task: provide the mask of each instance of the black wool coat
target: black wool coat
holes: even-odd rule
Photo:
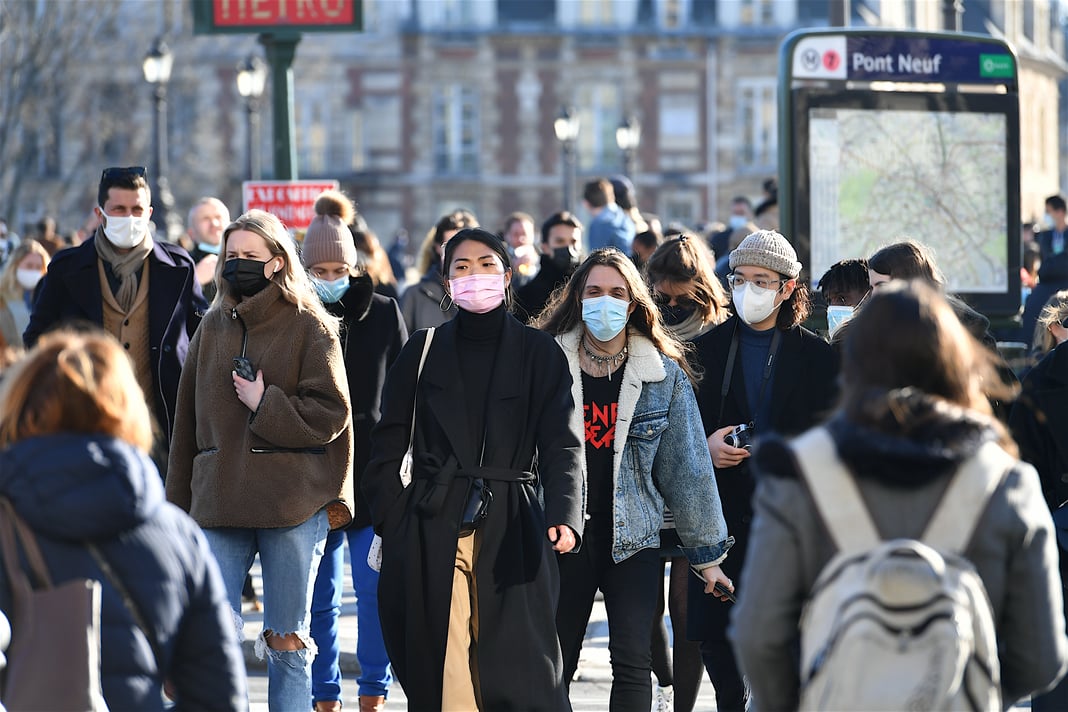
[[[196,280],[193,261],[182,247],[155,240],[147,259],[149,272],[148,321],[151,366],[157,394],[155,416],[167,439],[172,436],[179,380],[191,338],[207,308],[200,286]],[[76,247],[60,251],[50,264],[46,275],[38,286],[31,318],[23,337],[27,349],[32,348],[43,333],[59,326],[85,321],[103,326],[103,300],[95,241],[99,237],[93,237]]]
[[[799,326],[783,332],[776,356],[772,380],[767,397],[771,399],[770,431],[787,436],[799,434],[816,424],[831,411],[837,397],[838,353],[814,332]],[[751,422],[753,418],[747,400],[740,353],[732,374],[730,387],[720,416],[721,390],[731,340],[739,323],[738,316],[733,316],[694,341],[697,360],[704,373],[697,398],[706,436],[723,427]],[[737,541],[722,566],[725,575],[738,583],[745,559],[753,513],[754,478],[747,459],[734,467],[716,469],[716,480],[729,533]],[[731,607],[707,595],[695,577],[690,577],[687,634],[691,640],[725,640]],[[769,433],[757,433],[758,438]]]
[[[1064,436],[1068,428],[1068,348],[1060,344],[1031,369],[1023,382],[1021,392],[1011,411],[1009,423],[1011,431],[1019,447],[1021,459],[1033,465],[1039,474],[1045,500],[1052,511],[1068,499],[1068,439]]]
[[[396,300],[377,293],[370,277],[350,277],[350,287],[340,301],[326,306],[329,311],[342,319],[341,342],[348,382],[352,411],[354,444],[353,471],[355,495],[355,513],[351,528],[363,528],[371,525],[370,513],[360,486],[363,473],[370,458],[371,433],[381,414],[381,396],[387,373],[407,339],[407,330]]]
[[[484,476],[493,494],[488,517],[477,534],[480,542],[475,569],[479,629],[477,661],[482,700],[485,710],[570,710],[555,623],[559,584],[556,561],[546,534],[548,526],[566,524],[581,536],[583,499],[580,469],[581,442],[568,426],[572,407],[571,380],[563,353],[549,334],[525,327],[508,314],[502,328],[494,373],[490,376],[484,468],[478,468],[480,436],[470,432],[457,352],[457,321],[450,321],[437,328],[417,389],[415,376],[427,332],[416,332],[403,349],[386,378],[381,419],[372,434],[372,455],[362,481],[375,528],[383,539],[383,558],[379,588],[379,611],[387,652],[413,709],[439,709],[457,537],[470,474]],[[412,484],[404,490],[397,473],[408,444],[413,402],[417,403]],[[531,470],[537,473],[538,484],[515,481]]]

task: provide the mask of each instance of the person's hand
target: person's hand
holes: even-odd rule
[[[199,284],[203,286],[213,281],[218,261],[218,256],[214,254],[208,254],[197,263],[195,267],[195,276]]]
[[[747,449],[733,447],[725,443],[724,438],[737,426],[726,426],[715,431],[707,437],[708,448],[714,465],[717,469],[721,469],[736,466],[751,455]]]
[[[561,525],[549,527],[547,534],[550,541],[553,542],[553,549],[560,553],[568,553],[576,546],[576,538],[572,529],[567,525],[561,524]]]
[[[259,370],[255,381],[248,381],[238,375],[236,371],[231,372],[236,393],[239,400],[249,408],[252,412],[256,412],[265,390],[262,371],[263,370]]]
[[[723,572],[720,566],[716,565],[705,569],[699,572],[705,582],[704,591],[707,594],[712,594],[722,601],[729,601],[727,596],[713,593],[715,585],[718,581],[725,588],[734,593],[734,588],[733,583]]]

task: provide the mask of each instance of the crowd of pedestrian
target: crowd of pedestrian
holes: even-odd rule
[[[1013,371],[1000,356],[987,318],[950,293],[930,247],[905,236],[868,255],[845,255],[810,287],[795,247],[777,228],[777,186],[770,180],[757,207],[743,195],[731,199],[726,222],[692,230],[640,211],[633,183],[621,176],[592,179],[581,191],[587,223],[571,212],[509,214],[498,234],[462,208],[445,214],[425,233],[410,285],[401,241],[387,251],[346,194],[327,190],[298,238],[274,215],[253,209],[232,220],[225,203],[208,196],[191,205],[182,246],[155,239],[146,169],[105,168],[90,231],[74,246],[60,245],[52,222],[34,239],[0,243],[0,506],[36,537],[53,584],[100,581],[100,687],[110,709],[248,708],[239,641],[243,600],[262,605],[264,624],[253,649],[267,663],[270,710],[342,710],[339,620],[347,549],[357,601],[359,712],[382,712],[397,681],[413,710],[565,710],[597,592],[608,614],[612,711],[694,710],[702,678],[711,680],[719,710],[887,707],[1000,709],[1032,695],[1034,710],[1068,709],[1068,640],[1056,518],[1067,529],[1068,303],[1065,200],[1048,199],[1049,229],[1038,233],[1022,328],[1034,350],[1026,371]],[[0,568],[0,705],[26,644],[24,597],[9,573],[33,558],[29,550]],[[249,571],[259,557],[263,594],[249,590]]]

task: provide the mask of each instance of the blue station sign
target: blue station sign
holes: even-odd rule
[[[1016,58],[1004,44],[992,41],[977,41],[974,36],[932,38],[901,33],[876,34],[827,33],[802,36],[791,49],[792,79],[825,79],[867,81],[930,82],[965,84],[993,84],[1016,83]]]

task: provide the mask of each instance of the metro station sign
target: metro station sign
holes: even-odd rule
[[[353,32],[362,30],[362,0],[193,0],[195,34],[286,32]]]

